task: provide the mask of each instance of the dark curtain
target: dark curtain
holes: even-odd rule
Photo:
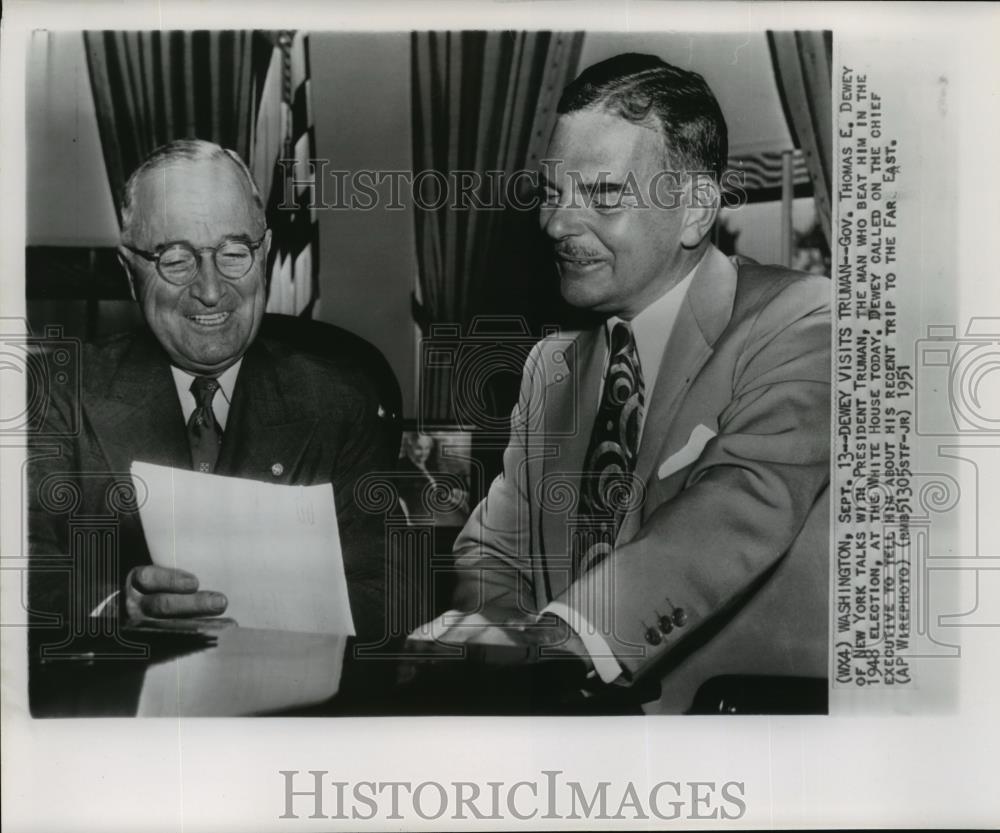
[[[828,244],[831,238],[832,155],[833,151],[831,70],[832,66],[832,33],[828,31],[804,32],[800,31],[782,32],[768,31],[768,40],[777,85],[788,124],[796,145],[803,153],[812,183],[818,218]]]
[[[413,171],[435,171],[447,178],[451,172],[468,172],[481,178],[479,186],[470,190],[483,204],[496,205],[496,186],[488,180],[487,171],[502,171],[507,178],[521,170],[537,168],[555,122],[555,107],[562,89],[576,70],[583,33],[469,31],[413,33],[412,42]],[[436,186],[428,187],[414,207],[420,299],[414,303],[414,315],[426,337],[434,324],[456,325],[455,334],[465,336],[474,317],[485,313],[512,312],[517,308],[503,303],[518,293],[517,279],[533,273],[537,213],[509,207],[500,211],[451,204],[433,205]],[[450,369],[422,366],[421,416],[434,419],[454,419]],[[523,176],[516,192],[522,203],[534,193]]]
[[[249,162],[253,125],[261,83],[273,51],[272,39],[265,33],[242,31],[98,31],[84,33],[87,60],[103,151],[116,208],[120,212],[121,191],[128,176],[148,153],[166,142],[181,138],[204,138],[236,151]]]

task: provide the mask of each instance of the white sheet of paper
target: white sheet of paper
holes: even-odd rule
[[[187,570],[198,577],[201,589],[224,592],[229,602],[225,615],[243,627],[339,635],[354,635],[332,488],[329,484],[313,486],[287,486],[136,462],[130,468],[141,504],[138,510],[153,564]]]

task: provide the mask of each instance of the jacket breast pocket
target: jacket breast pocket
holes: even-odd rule
[[[716,431],[703,423],[698,423],[693,428],[684,444],[667,455],[658,463],[656,471],[656,480],[663,481],[689,467],[699,458],[708,442],[716,436]]]

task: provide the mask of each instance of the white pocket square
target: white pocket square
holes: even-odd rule
[[[658,470],[658,479],[663,479],[697,460],[708,441],[716,436],[716,432],[702,424],[698,424],[692,431],[687,442],[684,447],[668,457],[660,466]]]

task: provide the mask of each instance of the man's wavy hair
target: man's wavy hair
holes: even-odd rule
[[[716,98],[701,75],[675,67],[652,55],[625,53],[590,66],[565,88],[558,105],[558,114],[568,114],[585,110],[603,110],[638,124],[650,125],[654,120],[658,124],[665,143],[666,163],[674,169],[685,171],[711,171],[720,179],[727,163],[728,135],[726,123]]]

